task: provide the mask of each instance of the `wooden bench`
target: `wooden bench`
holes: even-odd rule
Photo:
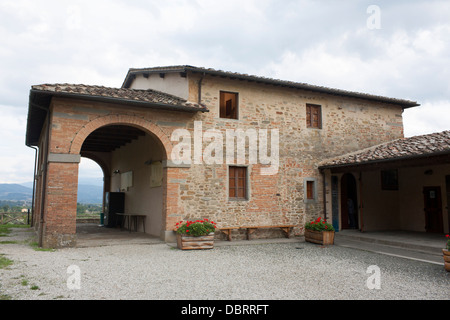
[[[277,226],[271,225],[273,226],[251,226],[231,227],[219,227],[217,228],[227,236],[227,240],[229,241],[233,240],[231,238],[231,231],[235,229],[246,229],[247,231],[247,240],[250,240],[250,235],[256,231],[257,229],[268,228],[280,228],[285,234],[288,239],[290,236],[290,232],[293,227],[295,227],[295,225],[275,225]]]
[[[219,227],[215,229],[217,229],[224,233],[225,233],[226,237],[227,235],[227,240],[229,241],[233,240],[231,238],[231,230],[238,229],[240,229],[240,227],[221,227],[219,228]]]
[[[293,227],[295,227],[295,225],[280,225],[274,226],[276,225],[273,225],[269,226],[244,226],[239,228],[242,229],[247,229],[247,240],[250,240],[250,235],[256,231],[258,229],[278,228],[280,228],[285,234],[287,238],[290,238],[290,232]]]

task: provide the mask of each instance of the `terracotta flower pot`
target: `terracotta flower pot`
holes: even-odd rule
[[[450,272],[450,251],[445,249],[442,249],[443,253],[444,261],[444,266],[446,271]]]

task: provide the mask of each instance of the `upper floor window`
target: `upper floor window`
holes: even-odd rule
[[[306,107],[306,115],[307,127],[310,128],[315,128],[320,129],[322,128],[322,124],[321,105],[307,104]]]
[[[238,119],[238,93],[226,92],[221,91],[220,94],[220,118],[234,119]]]

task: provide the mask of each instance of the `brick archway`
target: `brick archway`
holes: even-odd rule
[[[111,125],[126,125],[136,127],[156,136],[162,144],[165,152],[166,159],[169,159],[172,151],[172,144],[167,134],[157,125],[141,117],[131,115],[119,114],[114,114],[97,118],[84,125],[76,134],[70,145],[69,154],[80,154],[83,143],[88,136],[94,131],[104,126]]]
[[[83,126],[75,135],[69,146],[69,154],[79,155],[80,154],[90,156],[81,150],[84,142],[89,136],[93,132],[103,127],[112,125],[129,126],[139,129],[153,136],[159,142],[163,155],[163,160],[171,161],[171,154],[173,146],[170,140],[170,133],[160,127],[151,121],[138,116],[121,114],[111,114],[113,115],[102,116],[91,121]],[[167,235],[173,229],[172,225],[176,224],[172,220],[179,221],[179,217],[171,217],[179,211],[177,198],[179,193],[177,182],[170,182],[173,180],[171,177],[178,174],[177,169],[170,166],[164,166],[162,209],[161,232],[161,238],[166,239]],[[109,190],[110,178],[105,183],[105,190]]]

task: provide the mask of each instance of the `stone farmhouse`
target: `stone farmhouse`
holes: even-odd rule
[[[90,158],[99,164],[104,174],[105,207],[109,191],[124,193],[124,213],[146,216],[136,229],[172,242],[174,238],[174,228],[177,222],[205,218],[215,221],[221,230],[215,234],[219,238],[232,237],[238,239],[247,236],[242,226],[267,228],[252,229],[254,237],[283,237],[285,232],[302,236],[305,223],[320,216],[332,221],[337,229],[356,228],[364,231],[390,229],[443,232],[448,229],[448,215],[443,212],[448,203],[449,181],[449,133],[415,139],[404,139],[402,114],[405,109],[419,106],[416,102],[274,79],[190,66],[170,66],[129,70],[121,88],[67,84],[48,84],[32,86],[30,93],[26,144],[36,149],[36,172],[33,223],[42,247],[62,247],[76,245],[76,219],[78,168],[81,157]],[[350,221],[348,213],[348,199],[352,200],[357,215]],[[427,219],[423,201],[428,201],[430,211],[433,218]],[[430,150],[425,148],[431,140],[437,146]],[[420,152],[416,154],[411,150],[415,146]]]

